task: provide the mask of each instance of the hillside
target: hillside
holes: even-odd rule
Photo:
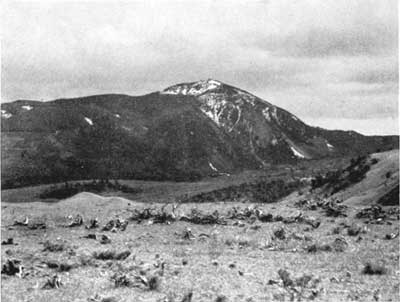
[[[370,170],[366,173],[365,178],[353,186],[342,192],[336,194],[335,197],[345,200],[345,203],[357,206],[365,206],[373,204],[391,205],[398,205],[399,201],[399,195],[393,196],[387,204],[383,204],[381,200],[386,196],[388,196],[397,189],[398,193],[399,183],[399,154],[398,150],[394,150],[386,152],[373,154],[370,158],[378,160],[376,164],[371,165]]]
[[[77,179],[108,178],[158,180],[197,180],[208,175],[217,175],[233,173],[247,169],[267,168],[274,164],[291,163],[306,159],[315,159],[381,151],[398,148],[398,136],[364,136],[352,131],[331,131],[309,126],[290,113],[245,91],[214,80],[207,80],[193,83],[178,84],[161,91],[138,97],[114,94],[43,102],[23,100],[2,104],[2,184],[4,188]]]

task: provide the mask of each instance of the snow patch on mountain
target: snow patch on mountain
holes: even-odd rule
[[[222,83],[218,81],[210,79],[206,80],[202,80],[197,82],[180,84],[169,87],[162,91],[161,94],[175,94],[175,95],[179,94],[197,96],[202,94],[206,92],[214,90],[222,85]]]
[[[237,111],[238,115],[237,119],[236,121],[230,129],[229,131],[230,133],[233,129],[238,123],[240,121],[242,112],[240,107],[236,106]]]
[[[25,105],[20,107],[23,109],[29,111],[33,109],[33,107],[29,105]]]
[[[213,80],[208,80],[206,81],[201,81],[196,84],[192,86],[188,92],[188,94],[193,95],[199,95],[203,93],[208,91],[213,90],[221,86],[221,83],[217,81]]]
[[[219,126],[221,126],[221,120],[220,118],[222,114],[226,108],[227,102],[224,98],[222,98],[217,94],[209,94],[206,96],[202,96],[201,99],[203,102],[200,107],[200,110],[204,113],[210,118]]]
[[[271,122],[271,117],[269,113],[269,107],[267,107],[263,109],[262,112],[263,115],[268,122]]]
[[[290,146],[292,147],[290,147],[294,155],[299,158],[305,158],[305,156],[294,148],[295,147]]]
[[[92,126],[93,124],[93,122],[90,118],[86,117],[84,118],[87,123]]]
[[[218,113],[217,115],[214,110],[207,110],[203,108],[200,108],[200,110],[216,123],[219,127],[220,125],[218,117]]]
[[[6,110],[1,110],[1,117],[8,119],[12,117],[12,114],[7,112]]]

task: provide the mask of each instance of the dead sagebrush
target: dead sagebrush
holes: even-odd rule
[[[340,226],[336,226],[338,227],[334,227],[332,230],[332,234],[336,235],[340,234],[343,228]]]
[[[215,302],[228,302],[228,298],[227,297],[223,295],[219,295],[215,300]]]
[[[350,236],[357,236],[361,231],[361,227],[356,224],[351,225],[348,229],[347,232],[347,234]]]
[[[97,294],[95,296],[88,299],[89,302],[117,302],[118,300],[114,297],[102,297]]]
[[[52,278],[48,279],[44,285],[43,285],[42,289],[52,289],[56,288],[57,289],[61,287],[62,285],[61,279],[56,275],[55,274]]]
[[[368,262],[364,267],[362,271],[363,274],[374,275],[383,275],[388,273],[388,269],[386,268],[381,264]]]
[[[83,219],[81,215],[79,214],[78,213],[68,225],[68,227],[72,227],[81,226],[83,223]]]
[[[104,298],[103,298],[99,301],[102,302],[117,302],[118,300],[114,297],[106,297]]]
[[[49,261],[47,261],[45,262],[48,267],[52,269],[56,269],[59,272],[67,272],[74,268],[74,264],[69,263],[65,262]]]
[[[117,252],[113,250],[105,250],[107,251],[95,252],[93,254],[93,258],[100,260],[124,260],[130,256],[131,252],[129,251]]]
[[[92,239],[96,240],[97,238],[96,234],[90,233],[82,237],[88,239]]]
[[[98,265],[94,259],[89,255],[80,255],[79,257],[78,255],[79,262],[81,266],[98,266]]]
[[[193,293],[194,292],[190,291],[184,295],[181,301],[182,302],[190,302],[192,301]]]
[[[273,232],[273,238],[276,239],[281,240],[285,240],[287,236],[286,235],[286,230],[282,227],[280,227],[276,229]]]
[[[106,235],[102,234],[104,235],[101,235],[100,242],[102,244],[107,244],[111,243],[111,239]]]
[[[344,238],[336,238],[332,244],[334,251],[339,252],[343,252],[347,249],[348,245],[348,244]]]
[[[297,278],[291,278],[290,273],[283,269],[278,270],[278,274],[282,282],[283,287],[290,296],[290,301],[303,301],[301,299],[314,300],[322,290],[322,288],[317,289],[318,286],[321,280],[318,278],[314,278],[314,276],[305,274]],[[275,284],[279,284],[279,281],[271,280],[267,283],[271,285]]]
[[[148,286],[149,290],[158,290],[161,282],[160,283],[160,278],[157,276],[150,276],[148,279]]]
[[[131,281],[127,276],[128,275],[122,274],[117,274],[119,273],[112,275],[111,279],[114,283],[115,287],[127,287],[132,286],[132,282]]]
[[[192,232],[190,228],[186,228],[182,233],[180,236],[182,239],[187,240],[191,240],[195,239],[195,237]]]
[[[290,277],[290,273],[287,271],[283,269],[280,269],[278,272],[278,274],[282,281],[284,287],[290,287],[294,285],[294,283],[292,279]]]
[[[137,275],[134,277],[134,281],[133,286],[143,288],[141,289],[154,290],[158,290],[160,286],[161,282],[160,278],[158,276],[154,275],[147,276],[143,274],[139,275]]]
[[[47,240],[47,241],[43,243],[44,247],[43,251],[58,252],[64,251],[66,248],[65,244],[63,243],[53,243]]]
[[[8,259],[3,265],[1,272],[1,274],[3,274],[11,276],[20,274],[21,276],[23,267],[21,264],[21,261],[16,259],[12,260]]]
[[[315,243],[305,248],[308,253],[315,253],[319,251],[325,251],[327,252],[332,251],[332,247],[328,244],[317,244]]]
[[[386,234],[384,238],[387,240],[391,240],[397,238],[399,236],[399,232],[395,233]]]
[[[93,219],[91,219],[89,220],[89,224],[84,227],[87,229],[91,229],[98,228],[99,226],[97,218]]]
[[[1,245],[17,245],[14,243],[14,239],[12,238],[8,238],[8,239],[1,242]]]

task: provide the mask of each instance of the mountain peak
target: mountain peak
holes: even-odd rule
[[[160,93],[164,94],[178,94],[198,96],[198,95],[217,89],[223,85],[223,83],[219,81],[213,79],[209,79],[197,81],[198,82],[184,83],[183,83],[171,86],[165,89]]]

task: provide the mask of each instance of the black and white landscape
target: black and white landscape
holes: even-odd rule
[[[2,49],[1,155],[1,299],[5,301],[176,301],[399,301],[399,217],[398,50],[397,1],[271,1],[249,2],[208,1],[112,2],[5,2]]]

